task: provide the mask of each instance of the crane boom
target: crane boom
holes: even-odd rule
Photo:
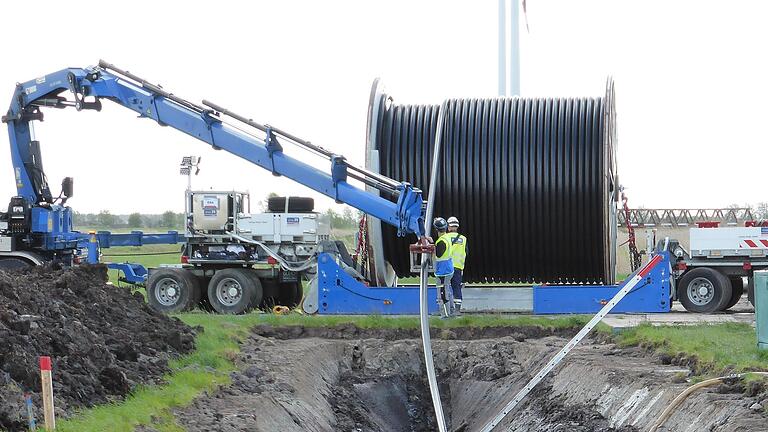
[[[39,142],[34,139],[31,122],[43,119],[42,108],[67,108],[101,110],[101,100],[112,101],[164,126],[168,126],[207,143],[215,149],[225,150],[271,172],[275,175],[289,178],[337,201],[351,206],[396,227],[399,235],[415,234],[420,238],[425,236],[422,192],[405,182],[399,182],[348,164],[345,158],[273,127],[260,124],[206,101],[199,105],[174,95],[161,87],[101,60],[98,66],[83,68],[67,68],[17,85],[8,113],[1,120],[7,124],[11,147],[11,155],[18,194],[33,209],[40,209],[30,217],[48,217],[48,211],[61,211],[65,222],[63,226],[47,233],[56,234],[56,238],[45,240],[56,248],[67,247],[75,237],[69,238],[67,234],[71,231],[71,216],[66,214],[69,209],[58,206],[43,171]],[[326,172],[283,153],[282,142],[291,142],[326,158],[330,163],[330,169]],[[348,178],[356,179],[379,190],[381,194],[371,193],[348,182]],[[239,128],[225,120],[234,119],[250,128]],[[68,92],[74,96],[71,100],[63,96]],[[386,196],[397,197],[395,203]]]

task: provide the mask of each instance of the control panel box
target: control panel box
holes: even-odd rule
[[[230,210],[230,194],[222,193],[191,192],[192,212],[193,220],[192,225],[195,230],[210,231],[227,231],[231,213]]]

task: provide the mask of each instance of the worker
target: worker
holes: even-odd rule
[[[438,280],[437,285],[438,292],[437,299],[442,319],[452,317],[454,307],[452,291],[450,288],[450,283],[454,270],[454,266],[452,258],[451,244],[447,234],[448,223],[442,216],[434,219],[433,225],[437,233],[438,237],[435,243],[435,252],[434,273]]]
[[[452,258],[454,270],[451,280],[451,286],[454,299],[455,313],[461,315],[463,279],[462,280],[466,257],[467,249],[467,240],[465,236],[458,233],[459,225],[458,217],[452,216],[447,220],[448,228],[448,236],[451,243]]]

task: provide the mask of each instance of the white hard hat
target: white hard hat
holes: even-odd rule
[[[447,219],[448,226],[454,227],[458,227],[459,225],[459,219],[454,216],[452,216]]]

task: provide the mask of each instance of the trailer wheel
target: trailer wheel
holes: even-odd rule
[[[200,295],[200,288],[197,278],[189,272],[178,268],[161,268],[153,271],[148,279],[146,287],[148,303],[154,310],[165,313],[172,313],[190,310],[194,308],[199,301]]]
[[[280,291],[279,300],[281,305],[287,306],[292,309],[299,305],[303,297],[303,288],[301,283],[297,281],[298,282],[285,282],[280,284]]]
[[[280,289],[279,285],[277,281],[273,279],[266,279],[261,281],[263,290],[263,295],[262,300],[259,306],[260,309],[265,312],[271,312],[273,307],[274,306],[279,304],[279,299]]]
[[[258,278],[253,275],[250,269],[232,268],[222,270],[215,273],[211,279],[208,286],[208,298],[211,305],[216,312],[224,314],[239,314],[247,312],[261,303],[263,293],[261,284]]]
[[[686,273],[682,278],[678,286],[678,298],[686,310],[699,313],[710,313],[723,310],[731,298],[732,289],[730,280],[725,275],[711,268],[702,267],[696,268]]]
[[[732,291],[730,299],[723,310],[729,309],[738,303],[742,296],[744,292],[744,282],[742,277],[730,277],[729,279],[731,283]]]

